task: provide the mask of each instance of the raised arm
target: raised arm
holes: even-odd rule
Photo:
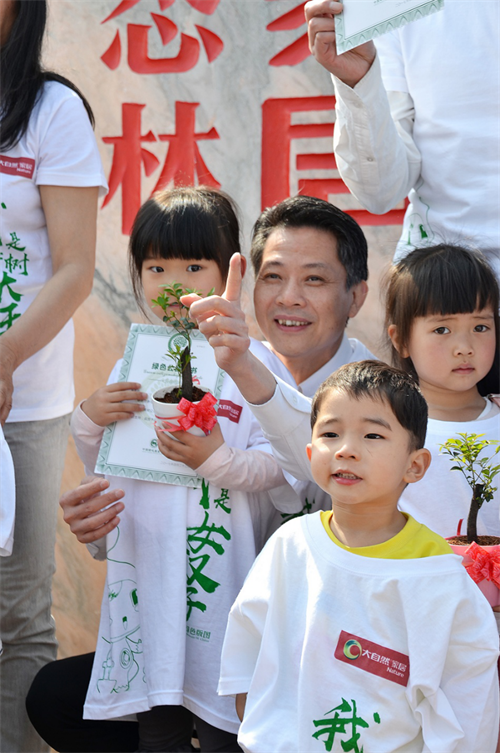
[[[378,214],[385,213],[405,198],[418,181],[421,170],[421,155],[413,139],[414,105],[409,91],[386,91],[382,79],[380,61],[373,42],[368,42],[340,55],[336,54],[335,37],[335,19],[343,10],[341,3],[330,0],[311,0],[305,7],[310,49],[318,62],[332,74],[336,97],[336,122],[334,132],[334,150],[340,175],[354,196],[371,212]],[[387,52],[388,39],[384,37],[378,44]]]

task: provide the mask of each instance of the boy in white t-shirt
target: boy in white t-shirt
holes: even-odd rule
[[[222,655],[219,694],[236,696],[237,709],[242,721],[238,741],[247,753],[313,753],[317,751],[387,753],[494,753],[498,728],[498,635],[490,607],[444,539],[398,509],[398,500],[405,486],[424,477],[431,455],[424,447],[428,409],[417,385],[409,376],[380,362],[365,361],[344,365],[320,386],[312,405],[312,441],[307,449],[316,483],[331,495],[333,509],[293,520],[276,532],[256,561],[230,613]]]

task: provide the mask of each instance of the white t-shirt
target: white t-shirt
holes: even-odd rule
[[[1,425],[0,426],[0,556],[8,556],[12,553],[15,517],[15,483],[14,468],[12,458],[9,447],[5,439]]]
[[[274,511],[265,489],[283,483],[283,476],[258,425],[231,379],[226,374],[220,401],[228,401],[233,409],[218,418],[226,444],[240,450],[257,450],[269,460],[257,478],[239,478],[229,490],[221,483],[209,483],[198,489],[123,478],[110,477],[111,485],[125,490],[125,508],[118,528],[107,537],[107,578],[103,599],[95,659],[84,710],[84,718],[110,719],[146,710],[157,705],[183,704],[210,724],[236,734],[239,724],[232,700],[217,695],[221,648],[229,610],[263,542],[262,533]],[[77,407],[76,444],[87,467],[96,458],[102,431]],[[117,381],[120,361],[110,377],[110,382]]]
[[[0,212],[0,333],[5,331],[23,314],[52,275],[52,264],[45,219],[40,198],[39,185],[79,187],[99,186],[103,195],[107,186],[91,124],[80,97],[72,90],[57,82],[46,82],[42,95],[33,110],[27,131],[10,151],[0,155],[0,181],[2,201]],[[70,320],[50,343],[19,366],[14,373],[13,407],[7,420],[11,422],[52,419],[71,412],[74,398],[73,379],[73,326]]]
[[[342,550],[330,540],[318,513],[290,521],[273,536],[255,562],[230,613],[222,654],[219,693],[226,694],[249,693],[238,741],[246,753],[316,753],[362,750],[377,753],[494,753],[498,734],[498,635],[492,611],[456,555],[446,554],[418,559],[373,559]]]
[[[456,535],[459,521],[463,520],[460,532],[465,536],[467,529],[467,519],[471,503],[472,491],[462,472],[450,470],[454,464],[449,456],[440,453],[440,445],[450,438],[456,437],[458,433],[477,434],[484,434],[486,439],[500,440],[500,414],[497,407],[488,401],[482,418],[466,422],[453,422],[428,419],[425,447],[431,452],[432,462],[424,477],[418,482],[407,486],[399,500],[399,507],[442,536],[447,537]],[[497,489],[492,500],[482,505],[478,515],[478,534],[500,536],[500,491]],[[480,458],[491,456],[495,448],[490,446],[482,451]],[[498,464],[500,460],[496,460],[494,464]]]

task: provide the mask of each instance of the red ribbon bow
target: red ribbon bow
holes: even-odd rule
[[[186,415],[178,420],[178,423],[181,428],[186,431],[194,425],[198,426],[207,435],[215,425],[216,421],[216,412],[214,406],[217,401],[215,397],[210,393],[206,393],[200,402],[196,404],[182,398],[178,405],[178,409]]]
[[[500,589],[500,545],[490,550],[487,550],[480,546],[474,541],[464,553],[464,565],[472,578],[477,584],[485,579],[492,582]]]

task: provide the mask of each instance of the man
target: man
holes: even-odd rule
[[[308,397],[312,397],[319,386],[328,376],[345,363],[374,357],[359,340],[347,337],[345,330],[348,320],[358,313],[367,295],[367,244],[361,229],[349,215],[323,200],[298,195],[265,210],[254,225],[250,257],[255,274],[254,303],[256,319],[266,341],[253,350],[270,368],[278,377]],[[282,512],[281,520],[292,514],[308,513],[329,505],[329,500],[314,482],[299,482],[287,474],[287,479],[299,498],[292,501],[289,489],[285,487],[269,492],[275,507]],[[270,362],[269,349],[273,357]]]

